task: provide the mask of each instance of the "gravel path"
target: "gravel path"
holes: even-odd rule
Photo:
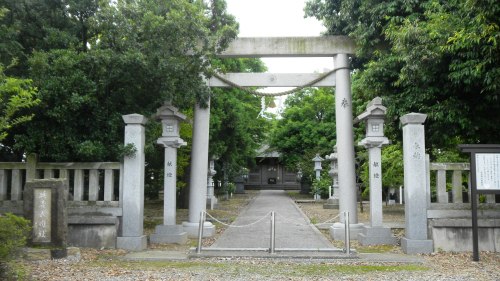
[[[481,252],[481,262],[471,262],[471,253],[437,253],[423,256],[424,262],[413,264],[370,262],[361,262],[357,260],[308,260],[304,259],[288,260],[237,258],[211,258],[157,262],[135,262],[122,260],[126,252],[122,250],[107,250],[81,249],[81,260],[20,261],[25,267],[31,280],[194,280],[337,280],[451,280],[493,280],[500,281],[500,253]],[[236,198],[220,204],[218,211],[211,212],[219,218],[229,218],[236,215],[256,194],[250,194],[243,198]],[[321,204],[301,204],[300,207],[309,218],[318,222],[326,221],[336,215],[334,210],[323,209]],[[187,253],[188,249],[197,243],[193,240],[186,245],[155,245],[150,248]],[[400,208],[396,206],[384,213],[384,221],[400,222],[402,218]],[[361,222],[368,220],[367,210],[358,217]],[[209,246],[216,238],[204,240],[205,246]],[[400,253],[399,247],[389,248],[390,252]],[[221,235],[223,228],[219,227],[217,236]]]
[[[423,264],[408,265],[404,264],[365,263],[342,260],[278,260],[256,259],[216,258],[197,260],[192,260],[161,262],[127,262],[120,260],[121,251],[100,251],[85,249],[82,253],[82,261],[57,260],[26,263],[32,273],[32,280],[366,280],[500,280],[500,255],[491,253],[482,253],[480,262],[476,263],[470,262],[470,254],[446,254],[442,253],[426,256]]]

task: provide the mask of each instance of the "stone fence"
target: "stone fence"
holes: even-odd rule
[[[470,195],[470,170],[469,163],[429,163],[428,183],[429,205],[427,209],[428,228],[429,238],[433,240],[434,244],[434,250],[455,251],[472,251],[472,231]],[[479,235],[479,244],[480,250],[495,251],[500,253],[500,200],[497,204],[495,194],[489,194],[481,198],[478,211]]]
[[[120,196],[122,188],[122,164],[118,162],[59,163],[38,163],[35,156],[30,155],[26,162],[15,163],[11,162],[0,162],[0,213],[11,212],[18,215],[23,215],[23,189],[27,181],[34,179],[48,179],[57,178],[64,179],[69,187],[67,203],[69,243],[75,246],[98,247],[112,248],[116,247],[116,239],[119,227],[119,219],[122,215],[122,210],[120,202]]]

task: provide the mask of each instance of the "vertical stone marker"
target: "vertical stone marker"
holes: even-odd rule
[[[32,221],[32,236],[29,244],[36,245],[58,247],[65,252],[67,244],[67,215],[66,206],[68,194],[68,186],[64,179],[46,179],[42,180],[34,180],[30,181],[25,184],[23,205],[26,218]]]
[[[404,115],[400,118],[403,128],[404,175],[405,220],[406,224],[405,235],[401,241],[401,245],[404,252],[408,254],[425,253],[429,253],[433,252],[433,241],[428,239],[427,228],[427,214],[428,198],[426,189],[427,185],[426,168],[424,123],[427,116],[425,114],[413,113]]]
[[[385,145],[389,144],[389,140],[384,135],[384,120],[387,108],[382,105],[382,99],[377,97],[368,104],[366,111],[357,117],[356,119],[360,121],[366,120],[366,136],[359,144],[368,149],[369,155],[369,177],[370,199],[370,226],[364,226],[362,233],[359,234],[358,239],[362,245],[396,244],[397,240],[392,234],[391,229],[383,226],[382,193],[382,173],[381,148]]]
[[[187,234],[181,225],[176,225],[176,207],[177,189],[176,185],[177,177],[177,149],[187,144],[184,140],[180,138],[180,122],[186,121],[186,116],[178,111],[178,109],[172,106],[169,102],[157,110],[157,118],[161,120],[163,132],[157,143],[165,146],[164,185],[164,221],[162,225],[157,225],[155,229],[155,233],[151,235],[150,239],[151,243],[170,243],[185,244],[187,241]]]
[[[147,238],[143,233],[144,197],[144,181],[145,157],[144,153],[145,139],[145,130],[144,126],[148,120],[144,116],[137,114],[132,114],[128,115],[124,115],[123,119],[126,124],[125,131],[125,144],[133,144],[136,150],[134,155],[124,157],[123,174],[123,184],[121,197],[121,201],[123,211],[122,220],[122,233],[120,237],[117,237],[117,248],[125,249],[135,251],[144,250],[147,246]]]

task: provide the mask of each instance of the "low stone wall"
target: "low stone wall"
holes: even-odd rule
[[[118,235],[119,221],[118,217],[106,216],[73,216],[68,219],[68,242],[70,246],[97,248],[116,248],[116,240]]]
[[[466,204],[460,204],[460,206],[455,206],[455,209],[434,209],[428,210],[428,225],[430,238],[434,243],[434,251],[444,251],[459,252],[472,251],[472,226],[470,205]],[[483,205],[483,209],[478,211],[478,233],[479,251],[485,251],[500,252],[500,207],[493,204]]]
[[[434,247],[435,251],[448,251],[457,252],[472,251],[472,228],[470,219],[435,219],[429,221],[430,232],[434,243]],[[479,249],[481,251],[487,251],[500,252],[500,219],[487,219],[478,221],[479,229],[478,227]]]

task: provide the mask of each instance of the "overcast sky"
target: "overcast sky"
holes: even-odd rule
[[[228,12],[236,17],[240,27],[239,37],[278,37],[319,36],[325,29],[320,22],[313,18],[304,18],[304,9],[306,0],[226,0]],[[325,70],[333,69],[333,58],[261,58],[268,68],[268,72],[275,73],[299,73],[326,72]],[[286,96],[275,98],[277,107],[273,109],[267,109],[272,113],[280,113]],[[263,92],[279,92],[290,88],[266,88]]]
[[[321,23],[314,18],[304,18],[304,9],[306,0],[226,0],[228,12],[235,16],[240,25],[240,37],[252,37],[319,36],[321,32],[325,30]],[[324,72],[324,68],[333,69],[333,58],[296,58],[292,59],[286,58],[264,58],[263,60],[269,68],[269,72],[282,73],[299,73]]]

